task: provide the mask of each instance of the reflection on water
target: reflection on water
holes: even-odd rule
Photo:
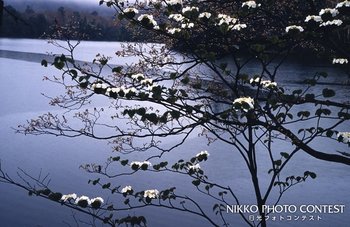
[[[15,56],[6,58],[2,56],[0,63],[1,74],[0,93],[1,98],[0,121],[0,156],[3,166],[10,174],[15,175],[16,168],[20,167],[35,175],[42,171],[50,174],[52,180],[51,187],[64,193],[75,193],[92,197],[101,196],[120,203],[120,198],[105,194],[100,195],[101,190],[86,183],[92,177],[78,169],[79,164],[97,162],[103,163],[111,154],[109,146],[102,141],[97,141],[81,138],[75,139],[59,138],[48,136],[27,136],[15,134],[12,128],[17,125],[48,111],[60,114],[60,110],[48,105],[48,100],[40,94],[45,93],[53,96],[62,92],[59,86],[42,81],[42,76],[58,74],[54,69],[41,67],[39,63],[30,62]],[[299,152],[286,170],[286,174],[301,174],[306,170],[315,171],[318,175],[317,179],[293,188],[282,200],[280,204],[346,204],[345,214],[339,215],[323,215],[323,222],[295,222],[291,223],[283,222],[271,222],[271,226],[327,226],[331,224],[342,226],[350,215],[349,181],[349,170],[347,166],[319,161]],[[249,204],[254,203],[254,196],[248,174],[240,156],[231,150],[229,146],[217,142],[208,147],[204,138],[198,138],[194,135],[185,144],[174,152],[165,156],[167,160],[176,161],[180,158],[189,157],[201,150],[207,149],[211,155],[208,162],[201,165],[208,176],[225,185],[231,185],[243,204]],[[0,214],[1,226],[64,226],[64,221],[74,225],[74,221],[70,211],[60,206],[38,198],[30,198],[21,190],[8,185],[0,184]],[[178,191],[199,200],[204,209],[211,213],[213,201],[207,200],[206,196],[195,192],[190,180],[177,175],[172,176],[161,174],[156,176],[147,173],[143,173],[132,178],[122,178],[115,184],[128,185],[134,185],[139,190],[150,188],[167,188],[176,184]],[[208,226],[207,222],[194,216],[169,210],[159,210],[153,208],[145,210],[139,210],[131,214],[140,215],[144,214],[149,216],[149,226]],[[286,63],[281,70],[282,77],[279,83],[284,85],[286,89],[293,89],[298,88],[305,75],[329,69],[317,67],[301,66]],[[0,39],[0,49],[13,51],[36,52],[47,48],[43,41],[33,40],[9,40]],[[118,43],[108,43],[88,42],[85,49],[80,52],[82,61],[87,59],[91,60],[98,51],[107,50],[113,53],[113,48],[118,47]],[[335,86],[340,100],[349,100],[349,88],[345,86]],[[331,70],[328,81],[336,81],[346,79],[346,75],[339,75],[338,71]],[[228,216],[234,226],[242,226],[241,218],[237,215],[233,214]],[[318,141],[318,147],[324,149],[331,147],[337,150],[338,143],[326,144],[322,141]],[[129,159],[140,160],[147,154],[137,153],[130,155]],[[262,155],[259,159],[259,166],[264,167],[268,162],[268,158]],[[277,153],[285,150],[284,144],[276,142],[275,147]],[[96,105],[101,106],[106,105],[102,100],[97,100]],[[171,139],[165,138],[163,144],[171,143]],[[258,69],[253,66],[249,68],[253,72]],[[266,185],[265,178],[261,178],[261,183]]]

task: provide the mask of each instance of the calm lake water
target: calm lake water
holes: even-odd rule
[[[120,198],[115,198],[108,194],[102,194],[100,189],[87,184],[88,180],[95,178],[79,169],[79,165],[86,163],[103,163],[111,154],[111,149],[106,142],[82,138],[69,139],[50,136],[25,136],[21,134],[15,134],[12,128],[48,111],[59,114],[63,113],[58,109],[48,105],[48,100],[41,93],[53,96],[63,93],[61,87],[42,80],[43,76],[59,75],[59,72],[50,67],[46,68],[40,66],[38,59],[46,53],[60,53],[61,51],[42,40],[14,39],[0,39],[0,70],[1,74],[0,93],[0,158],[3,169],[15,178],[18,166],[36,177],[41,172],[49,173],[52,180],[50,184],[51,188],[64,193],[75,193],[92,197],[101,196],[117,203]],[[295,157],[286,170],[286,174],[302,174],[306,170],[315,171],[319,178],[312,180],[291,189],[282,200],[280,204],[345,204],[344,214],[334,214],[322,215],[321,221],[271,221],[269,226],[347,226],[350,216],[350,167],[316,160],[300,152]],[[208,147],[204,139],[193,136],[181,147],[165,157],[169,160],[175,160],[192,156],[205,148],[211,155],[208,161],[202,165],[208,176],[225,185],[231,185],[242,204],[254,204],[254,196],[250,180],[242,159],[225,144],[215,143]],[[0,225],[5,227],[20,226],[58,226],[75,226],[72,212],[64,207],[36,197],[30,197],[21,189],[8,185],[0,184]],[[175,185],[178,191],[199,200],[201,205],[210,213],[214,202],[196,192],[189,179],[174,175],[153,175],[144,173],[131,178],[120,178],[115,185],[132,185],[139,190],[150,188],[167,188]],[[319,71],[327,71],[331,76],[324,82],[337,83],[348,80],[346,76],[339,71],[320,66],[298,64],[294,62],[287,62],[280,70],[279,84],[290,90],[303,86],[301,82],[305,77]],[[207,222],[195,216],[171,210],[162,210],[148,208],[144,210],[131,211],[131,215],[147,215],[149,226],[210,226]],[[84,42],[79,46],[77,60],[91,61],[97,53],[111,55],[120,48],[120,42]],[[322,87],[331,87],[336,90],[338,100],[350,100],[349,86],[327,84]],[[326,150],[344,150],[344,146],[338,143],[326,143],[318,140],[317,147]],[[228,217],[233,226],[244,226],[240,217],[231,213]],[[142,160],[147,154],[129,154],[129,160]],[[112,63],[125,64],[135,59],[119,59],[113,58]],[[95,106],[108,106],[104,99],[96,99]],[[275,146],[278,153],[285,150],[282,143],[276,142]],[[267,157],[261,157],[259,163],[263,168],[267,161]],[[252,64],[248,72],[254,72],[259,69]],[[165,138],[163,144],[172,143],[171,139]],[[267,183],[262,172],[261,184]],[[350,123],[341,130],[350,130]],[[9,56],[7,51],[16,51],[22,53],[13,53]],[[77,214],[79,219],[85,217]],[[33,56],[39,56],[36,60]]]

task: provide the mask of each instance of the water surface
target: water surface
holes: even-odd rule
[[[16,176],[17,167],[24,169],[34,176],[38,175],[41,169],[44,173],[50,173],[52,180],[50,187],[64,193],[75,193],[92,197],[101,196],[112,201],[120,202],[120,198],[114,197],[107,193],[101,194],[101,190],[86,183],[93,177],[78,169],[80,164],[96,162],[103,163],[111,154],[109,145],[104,141],[98,141],[85,138],[70,139],[50,136],[25,136],[21,134],[15,134],[13,128],[27,120],[49,111],[60,115],[63,111],[47,104],[49,100],[40,94],[43,93],[54,96],[63,92],[61,87],[42,80],[43,76],[58,75],[60,73],[51,67],[47,68],[41,67],[39,62],[33,61],[31,57],[23,58],[23,53],[40,54],[59,53],[58,49],[47,44],[42,40],[0,39],[0,50],[22,52],[21,58],[0,55],[1,82],[0,87],[0,158],[2,162],[2,166],[11,176]],[[295,157],[286,170],[286,174],[301,174],[306,170],[315,171],[318,175],[317,179],[295,187],[282,199],[281,204],[346,204],[345,213],[340,215],[324,215],[322,220],[318,222],[271,222],[271,226],[328,226],[333,225],[344,226],[350,216],[350,197],[349,170],[348,166],[315,160],[300,151]],[[233,152],[231,147],[220,143],[215,143],[208,147],[205,140],[193,134],[185,144],[174,152],[166,155],[167,159],[175,161],[183,157],[190,157],[202,150],[206,149],[211,153],[209,161],[202,165],[208,176],[225,185],[231,185],[243,204],[250,204],[254,203],[252,187],[245,166],[237,153]],[[0,214],[1,226],[7,227],[18,226],[64,226],[66,222],[74,226],[74,220],[70,210],[42,199],[28,196],[24,191],[10,185],[0,184]],[[175,175],[170,176],[165,174],[155,175],[143,173],[132,178],[120,178],[115,185],[134,185],[139,190],[150,188],[166,188],[176,185],[178,191],[199,200],[200,203],[210,214],[213,202],[197,192],[191,184],[191,180]],[[319,71],[329,70],[330,76],[327,82],[345,81],[347,77],[339,71],[318,66],[310,66],[287,62],[280,70],[281,77],[278,82],[288,90],[299,88],[304,77]],[[210,226],[207,222],[195,216],[171,210],[161,210],[150,208],[146,210],[132,211],[132,215],[146,214],[149,219],[149,226]],[[93,59],[97,53],[111,55],[120,48],[120,43],[106,42],[83,42],[78,52],[77,59],[87,61]],[[349,87],[340,85],[332,85],[338,93],[337,99],[342,100],[350,100]],[[328,150],[345,149],[341,144],[318,141],[317,148]],[[228,216],[233,225],[242,226],[242,222],[239,216],[233,214]],[[148,154],[130,154],[129,159],[140,160]],[[276,142],[275,148],[277,153],[286,149],[282,143]],[[268,163],[267,157],[261,156],[258,163],[263,167]],[[102,98],[96,101],[96,105],[108,107]],[[126,63],[114,57],[114,62],[120,64]],[[164,138],[164,144],[171,143],[171,138]],[[249,69],[253,72],[258,69],[252,65]],[[349,130],[349,124],[342,130]],[[261,183],[266,184],[263,177]],[[327,84],[320,88],[331,86]]]

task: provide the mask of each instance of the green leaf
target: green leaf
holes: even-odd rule
[[[112,183],[108,183],[103,185],[102,184],[102,189],[105,189],[110,188],[111,184]]]
[[[278,119],[282,119],[280,120],[284,119],[285,115],[285,113],[280,113],[278,114],[277,114],[276,118]]]
[[[47,188],[47,189],[42,190],[42,194],[46,195],[47,197],[51,192],[51,190]]]
[[[41,65],[45,67],[47,67],[48,63],[47,61],[43,59],[41,62]]]
[[[189,76],[188,78],[187,76],[180,81],[184,84],[188,84],[190,80],[189,81]]]
[[[294,95],[299,95],[303,92],[302,91],[301,89],[296,89],[298,90],[295,90],[291,93]]]
[[[120,160],[120,156],[116,156],[118,157],[113,157],[112,160],[115,161],[119,161]]]
[[[50,194],[49,194],[48,198],[51,200],[55,201],[59,201],[62,197],[62,194],[60,193],[52,193]]]
[[[317,175],[313,172],[307,171],[305,171],[304,174],[305,177],[309,176],[313,179],[315,179]]]
[[[177,163],[175,163],[172,167],[172,169],[177,170],[179,169],[180,165]]]
[[[75,79],[78,75],[77,71],[73,69],[72,68],[69,72],[73,79]],[[83,77],[86,78],[88,77]]]
[[[312,128],[304,129],[310,133],[314,133],[315,132],[315,128],[314,127],[310,127]]]
[[[226,191],[222,191],[217,194],[220,196],[222,196],[228,193]]]
[[[177,76],[177,73],[170,73],[170,79],[175,80]]]
[[[168,164],[168,162],[161,162],[160,165],[161,168],[163,168],[167,166]]]
[[[146,111],[146,109],[142,107],[142,108],[137,109],[136,112],[137,114],[141,116],[145,115]]]
[[[201,89],[202,88],[202,84],[200,82],[195,84],[194,84],[191,86],[195,89]]]
[[[318,127],[317,130],[317,132],[323,133],[325,131],[322,127]]]
[[[334,133],[334,131],[330,130],[329,129],[326,133],[327,138],[328,137],[332,137]]]
[[[328,77],[328,73],[326,72],[318,72],[318,76],[319,75],[325,78]]]
[[[118,19],[121,20],[125,19],[124,18],[124,14],[120,13],[118,15]],[[108,3],[107,1],[107,5],[108,7]]]
[[[257,52],[263,52],[265,49],[265,45],[259,44],[255,44],[251,46],[251,49],[255,50]]]
[[[325,88],[324,90],[323,88],[322,95],[326,98],[335,96],[335,91],[331,89]]]
[[[84,83],[80,83],[79,86],[84,89],[86,89],[88,86],[88,82],[82,82]]]
[[[329,109],[325,109],[327,108],[323,109],[324,116],[325,115],[331,115],[331,110]]]
[[[180,91],[182,97],[183,96],[184,97],[188,97],[188,95],[186,91],[182,89],[178,90]]]
[[[219,67],[223,70],[225,70],[227,68],[228,64],[226,63],[221,63]]]
[[[350,113],[339,112],[338,115],[339,118],[344,119],[350,119]]]
[[[308,79],[304,80],[304,83],[308,84],[312,86],[315,86],[317,81],[314,79]]]
[[[314,179],[318,176],[313,172],[309,172],[309,176],[313,179]]]
[[[142,164],[140,168],[142,169],[140,170],[147,170],[148,168],[148,164]]]
[[[322,109],[318,109],[317,111],[316,109],[315,115],[317,116],[321,116],[322,112]]]
[[[162,193],[162,194],[164,197],[168,197],[168,196],[170,192],[170,190],[164,190]]]
[[[120,161],[121,165],[124,166],[128,164],[128,160],[124,160]]]
[[[200,185],[200,181],[198,178],[197,180],[193,180],[192,183],[194,185],[197,187]]]
[[[152,199],[148,197],[145,198],[145,199],[147,203],[151,203]]]
[[[219,208],[219,204],[215,204],[213,207],[213,211],[214,211]]]
[[[289,154],[285,152],[281,152],[280,154],[282,154],[280,155],[286,159],[287,159],[291,156]]]
[[[315,95],[313,94],[306,94],[305,97],[306,102],[307,101],[311,101],[315,99]]]
[[[301,111],[297,113],[297,116],[300,117],[306,117],[306,118],[310,116],[310,112],[308,111]]]
[[[74,64],[75,61],[71,58],[66,57],[65,61],[66,61],[70,63]]]
[[[249,77],[249,75],[247,74],[240,74],[239,73],[238,78],[244,81],[248,81]]]
[[[292,121],[293,119],[293,114],[289,113],[287,113],[287,115]]]
[[[92,182],[93,185],[95,185],[99,183],[100,179],[99,177],[98,179],[97,179],[93,181]]]
[[[177,119],[179,119],[180,115],[180,112],[178,111],[174,111],[176,110],[170,112],[170,113],[172,117],[172,118]]]
[[[127,112],[130,118],[131,118],[135,115],[136,111],[134,110],[130,110]]]
[[[156,114],[154,113],[150,113],[152,114],[147,114],[146,116],[147,120],[148,120],[154,124],[157,124],[158,122],[158,118]]]
[[[280,160],[275,160],[274,163],[276,166],[280,166],[282,163],[282,161]]]
[[[54,66],[58,69],[60,70],[63,69],[64,65],[64,62],[60,61],[58,61],[54,63]]]
[[[62,62],[66,61],[67,58],[66,57],[63,53],[60,57],[60,59]]]
[[[323,108],[325,109],[318,109],[315,113],[315,115],[320,116],[323,114],[326,115],[331,115],[331,110],[329,109]]]
[[[81,82],[87,78],[84,76],[80,76],[82,77],[79,77],[78,81]]]
[[[129,200],[130,202],[129,198],[128,198],[124,200],[124,204],[126,205],[129,204]]]
[[[90,204],[93,209],[99,209],[101,207],[102,203],[100,201],[96,200]]]
[[[143,222],[144,226],[148,226],[146,224],[147,222],[145,217],[141,216],[139,216],[138,219],[138,223],[136,224],[141,225],[141,222],[142,224]]]
[[[120,73],[122,71],[123,67],[119,66],[118,67],[114,67],[112,70],[113,73]]]
[[[160,123],[167,123],[168,119],[167,115],[168,117],[168,112],[165,112],[159,119]]]
[[[131,169],[135,171],[139,169],[139,165],[135,164],[132,164],[131,167]]]

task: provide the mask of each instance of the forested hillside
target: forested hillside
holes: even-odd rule
[[[26,4],[29,2],[21,1],[9,2],[5,1],[5,4],[0,29],[0,37],[17,38],[44,38],[51,34],[52,31],[60,27],[67,27],[74,28],[79,35],[84,34],[84,39],[93,40],[107,40],[120,41],[131,40],[131,35],[130,33],[123,24],[114,20],[115,14],[104,7],[96,7],[96,5],[88,4],[77,7],[78,5],[75,3],[70,4],[66,2],[53,2],[49,4],[43,5],[46,2],[37,2],[34,4]]]

